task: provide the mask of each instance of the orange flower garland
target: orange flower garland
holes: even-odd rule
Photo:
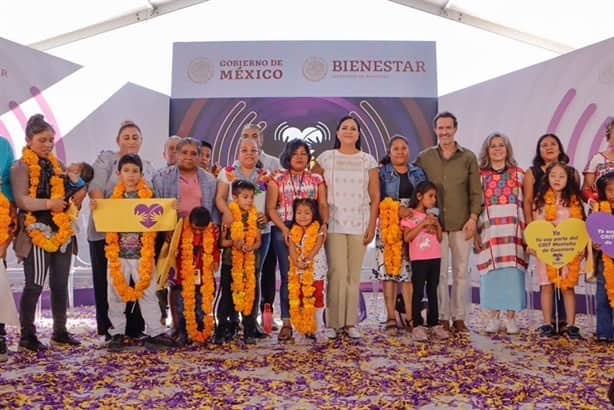
[[[402,261],[402,247],[403,243],[399,220],[399,213],[400,203],[387,196],[379,205],[380,217],[380,231],[383,247],[383,251],[384,263],[387,273],[391,275],[396,276],[400,274]]]
[[[107,232],[105,236],[106,241],[105,250],[105,255],[108,260],[109,273],[114,287],[121,298],[123,302],[135,301],[141,298],[145,289],[147,289],[150,284],[154,261],[154,245],[156,232],[145,232],[141,233],[141,247],[140,251],[141,255],[138,268],[139,276],[138,281],[133,288],[127,284],[121,269],[121,263],[119,259],[120,248],[119,245],[119,235],[115,232]],[[153,194],[151,190],[146,184],[142,178],[137,185],[138,198],[152,198]],[[114,199],[123,198],[125,191],[125,185],[120,181],[115,187],[110,198]]]
[[[562,277],[559,273],[557,269],[547,264],[547,275],[550,282],[560,289],[573,289],[577,283],[579,277],[580,267],[582,256],[578,254],[567,266],[567,273],[566,277]],[[545,206],[544,208],[546,220],[552,222],[556,220],[557,212],[556,201],[556,197],[552,189],[549,189],[545,195]],[[575,195],[571,197],[570,206],[570,217],[572,218],[583,219],[582,207],[577,197]]]
[[[313,260],[306,269],[298,269],[295,263],[289,258],[290,267],[288,273],[289,308],[291,321],[298,331],[305,334],[309,334],[314,333],[317,329],[317,325],[315,320],[314,273]],[[311,224],[305,229],[297,225],[292,226],[290,233],[291,246],[295,246],[299,258],[308,256],[314,249],[319,233],[320,224],[316,221]]]
[[[231,272],[232,280],[232,296],[236,312],[241,312],[245,315],[250,315],[255,297],[256,275],[255,259],[255,251],[245,252],[232,247],[232,268]],[[243,240],[245,244],[251,247],[255,244],[258,232],[257,221],[257,212],[254,205],[248,212],[247,223],[245,227],[242,221],[242,217],[241,210],[236,202],[233,201],[228,205],[234,220],[230,227],[232,241],[239,241]]]
[[[194,272],[195,268],[194,263],[194,253],[193,234],[190,224],[189,219],[185,218],[183,225],[183,230],[181,240],[181,263],[182,293],[184,301],[184,316],[188,335],[192,341],[203,343],[211,336],[214,326],[213,310],[214,288],[214,280],[212,268],[214,261],[213,255],[215,240],[215,234],[213,224],[210,224],[204,231],[202,237],[202,246],[203,250],[201,278],[202,282],[200,287],[201,301],[201,307],[204,314],[203,322],[204,326],[202,331],[198,330],[196,318],[196,305]]]
[[[37,219],[31,212],[27,212],[24,221],[26,227],[26,231],[35,246],[39,247],[50,253],[57,252],[60,247],[69,240],[73,234],[72,227],[68,215],[64,212],[51,212],[52,219],[58,228],[57,232],[48,234],[36,227]],[[29,190],[28,195],[35,199],[40,181],[41,168],[39,164],[39,156],[27,147],[24,147],[22,151],[22,161],[28,166],[29,172]],[[51,162],[53,169],[53,174],[50,179],[51,190],[50,195],[50,199],[63,199],[65,194],[64,181],[60,175],[62,174],[62,169],[58,160],[51,152],[47,158]]]
[[[6,197],[0,191],[0,245],[4,244],[8,241],[10,237],[9,230],[9,226],[11,221],[10,214],[10,203]]]
[[[605,283],[605,288],[608,299],[612,308],[614,308],[614,263],[613,259],[604,252],[602,252],[602,259],[604,268],[603,272]],[[612,213],[612,209],[610,203],[607,201],[600,201],[598,205],[596,203],[593,207],[593,212],[601,211],[610,214]]]

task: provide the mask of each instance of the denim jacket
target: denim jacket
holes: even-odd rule
[[[400,176],[395,170],[391,163],[389,163],[380,167],[379,171],[380,189],[380,197],[382,200],[386,197],[390,197],[395,200],[399,199]],[[427,179],[425,174],[422,168],[409,164],[408,165],[408,174],[409,180],[415,189],[418,184]]]
[[[154,196],[160,198],[176,198],[180,201],[180,195],[179,170],[177,166],[170,166],[153,176],[153,184]],[[211,217],[213,223],[218,224],[220,220],[220,216],[215,204],[216,187],[217,181],[212,175],[199,168],[197,168],[198,178],[201,191],[201,205],[210,211]]]

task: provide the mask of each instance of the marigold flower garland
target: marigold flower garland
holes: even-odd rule
[[[267,185],[271,178],[271,176],[268,171],[262,168],[256,168],[256,174],[253,180],[249,181],[254,184],[256,188],[255,193],[257,195],[267,190]],[[236,173],[238,167],[234,166],[228,166],[224,168],[226,174],[226,178],[229,184],[237,178]]]
[[[5,244],[10,237],[9,230],[9,226],[11,221],[10,214],[10,203],[8,199],[0,191],[0,245]]]
[[[547,264],[547,275],[550,282],[560,289],[573,289],[577,283],[579,277],[580,267],[582,256],[578,254],[567,266],[567,273],[566,277],[561,276],[557,269]],[[556,220],[557,212],[556,201],[556,197],[552,189],[549,189],[545,195],[545,206],[544,208],[546,220],[552,222]],[[571,198],[569,206],[571,218],[583,219],[582,208],[577,198],[574,194]]]
[[[384,263],[387,273],[391,275],[396,276],[400,274],[402,261],[402,233],[400,228],[399,215],[400,202],[396,201],[387,196],[379,205],[380,217],[380,234],[382,239]]]
[[[241,312],[245,315],[251,314],[255,293],[256,280],[255,275],[256,271],[255,262],[256,259],[254,251],[244,252],[233,247],[232,250],[232,271],[231,269],[232,283],[231,287],[234,305],[237,312]],[[246,227],[243,223],[241,210],[236,202],[233,201],[228,205],[234,220],[231,226],[231,238],[234,242],[243,240],[247,246],[253,247],[256,241],[258,231],[257,222],[257,212],[254,205],[248,212]]]
[[[139,265],[138,267],[139,279],[133,288],[128,285],[121,270],[121,263],[119,259],[120,248],[119,245],[119,236],[117,232],[107,232],[105,236],[106,241],[105,250],[105,255],[108,260],[109,273],[114,287],[118,294],[124,302],[135,301],[141,298],[145,289],[147,289],[150,284],[154,261],[154,245],[156,232],[145,232],[141,233],[140,238],[141,244]],[[142,178],[137,185],[137,190],[138,198],[152,198],[153,194],[151,190],[146,184]],[[114,199],[123,198],[125,191],[125,185],[120,181],[115,187],[110,198]]]
[[[201,307],[204,314],[203,322],[204,326],[203,330],[199,332],[196,317],[196,303],[194,269],[194,245],[193,240],[194,236],[188,218],[185,218],[183,225],[183,230],[181,240],[181,265],[180,269],[182,281],[182,294],[184,301],[184,316],[188,335],[192,341],[203,343],[211,336],[214,326],[214,319],[212,313],[213,309],[214,289],[214,280],[212,268],[214,261],[213,255],[215,240],[215,233],[213,224],[210,224],[204,231],[202,235],[202,248],[203,250],[201,272],[201,284],[200,288],[201,300]]]
[[[612,258],[602,251],[602,259],[604,268],[603,273],[605,281],[605,288],[608,299],[611,307],[614,308],[614,262]],[[607,201],[600,201],[599,204],[593,204],[593,212],[601,211],[610,214],[612,213],[612,209],[610,203]]]
[[[68,215],[64,212],[55,212],[51,211],[52,219],[58,228],[57,232],[53,233],[49,231],[45,232],[40,228],[36,218],[30,211],[26,213],[24,222],[26,227],[26,231],[35,246],[39,247],[50,253],[57,252],[60,247],[69,240],[73,234],[72,227]],[[22,151],[22,161],[28,166],[29,172],[29,190],[28,195],[35,199],[40,181],[41,168],[39,164],[39,156],[26,146]],[[60,175],[62,174],[62,169],[58,160],[51,152],[47,158],[53,166],[53,174],[50,179],[51,190],[50,195],[50,199],[63,199],[65,194],[64,181]]]
[[[314,272],[313,260],[309,262],[308,268],[303,269],[299,269],[293,261],[289,257],[290,267],[288,273],[288,282],[289,306],[291,322],[299,332],[306,334],[314,333],[317,329],[316,319],[315,321]],[[317,221],[312,223],[305,229],[297,225],[292,226],[290,233],[291,246],[296,246],[298,257],[303,258],[310,254],[314,249],[319,233],[320,224]]]

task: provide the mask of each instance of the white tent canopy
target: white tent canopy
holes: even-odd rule
[[[614,13],[614,3],[608,0],[578,1],[543,0],[539,2],[528,0],[505,1],[447,0],[335,0],[290,1],[272,0],[110,0],[102,2],[70,0],[56,0],[52,2],[21,0],[3,8],[0,18],[0,36],[19,43],[29,45],[86,66],[97,66],[108,76],[116,76],[168,94],[170,90],[172,43],[176,41],[314,40],[436,40],[438,49],[439,93],[444,94],[543,61],[561,54],[611,37],[614,32],[611,17]]]

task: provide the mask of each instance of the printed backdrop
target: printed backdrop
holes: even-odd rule
[[[430,121],[437,111],[435,47],[434,42],[252,42],[214,43],[176,43],[174,47],[170,124],[170,133],[209,141],[214,147],[214,160],[226,164],[233,161],[241,128],[248,123],[258,123],[265,131],[265,151],[278,155],[286,141],[297,138],[305,140],[316,153],[332,147],[336,123],[344,115],[353,114],[361,124],[364,149],[379,159],[383,156],[390,136],[399,133],[410,139],[413,157],[422,148],[433,143]]]

